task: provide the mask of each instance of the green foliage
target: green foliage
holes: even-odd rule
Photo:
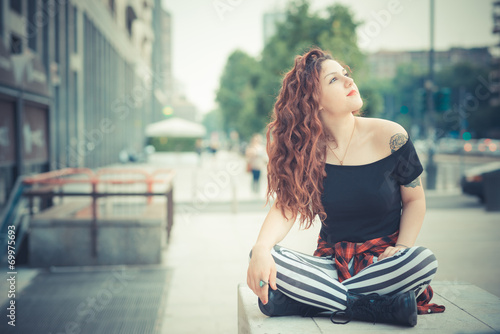
[[[225,131],[237,130],[243,140],[248,140],[253,133],[261,132],[269,121],[284,75],[293,65],[295,56],[303,53],[314,46],[330,51],[333,57],[351,68],[364,102],[362,113],[365,117],[379,117],[394,120],[409,129],[414,125],[424,127],[423,119],[427,110],[427,94],[423,86],[428,74],[426,68],[419,67],[413,63],[401,65],[393,79],[368,78],[366,68],[365,57],[357,46],[356,29],[361,22],[355,22],[349,8],[339,4],[333,5],[318,13],[312,13],[308,0],[291,0],[287,6],[284,21],[277,25],[276,34],[268,40],[259,59],[255,59],[241,51],[236,51],[228,58],[217,95],[220,111],[219,116],[211,115],[207,122],[214,122]],[[467,64],[455,64],[435,74],[435,82],[437,89],[450,88],[449,104],[437,101],[435,124],[438,130],[438,136],[447,135],[452,131],[457,132],[464,124],[478,136],[488,136],[494,128],[500,129],[500,114],[497,109],[489,106],[487,99],[478,97],[477,89],[483,84],[482,93],[487,89],[482,82],[488,81],[488,69]],[[219,117],[223,120],[213,121]]]
[[[435,74],[433,98],[435,115],[434,124],[438,138],[452,134],[458,135],[461,130],[470,130],[478,137],[486,137],[490,136],[495,127],[500,129],[500,117],[498,112],[488,105],[488,99],[482,98],[488,88],[484,86],[485,78],[488,78],[488,68],[478,66],[468,63],[457,63],[443,69]],[[388,112],[389,106],[384,104],[381,117],[389,118],[403,125],[420,125],[423,129],[424,123],[424,118],[428,108],[427,102],[428,94],[424,87],[428,74],[426,68],[419,68],[414,63],[399,65],[395,76],[388,85],[376,86],[373,94],[385,97],[391,97],[394,101],[394,109],[392,113]],[[359,89],[366,95],[366,89]],[[479,88],[481,94],[477,93]]]
[[[178,138],[156,137],[148,138],[148,145],[154,146],[157,152],[191,152],[195,151],[196,147],[196,142],[197,138]]]
[[[213,110],[206,114],[204,116],[202,123],[205,127],[207,131],[207,133],[218,132],[219,132],[223,131],[224,127],[224,121],[222,113],[219,108],[215,110]]]
[[[286,19],[277,25],[276,34],[270,38],[266,44],[258,61],[240,51],[236,51],[229,57],[223,74],[220,81],[220,86],[216,98],[224,120],[224,127],[225,131],[236,130],[242,139],[248,139],[254,133],[261,132],[269,121],[284,75],[293,65],[295,56],[303,53],[315,45],[331,52],[333,57],[344,63],[354,70],[357,80],[363,76],[363,63],[364,57],[358,48],[355,31],[359,23],[354,22],[352,14],[347,7],[340,5],[335,5],[323,10],[321,16],[317,13],[311,13],[309,2],[305,0],[294,0],[289,2],[286,11]],[[375,110],[380,103],[375,95],[369,98],[370,106]],[[368,113],[372,113],[371,109],[367,108]]]
[[[254,100],[254,95],[253,91],[258,81],[259,65],[257,61],[243,51],[236,50],[228,58],[224,71],[220,80],[220,86],[215,99],[218,103],[222,117],[224,130],[228,132],[232,130],[238,131],[241,135],[246,129],[245,119],[244,115],[249,112],[249,108],[253,110]]]
[[[421,119],[426,107],[425,95],[422,95],[422,89],[426,75],[423,69],[412,63],[400,65],[396,70],[395,78],[387,79],[371,78],[362,82],[359,86],[364,102],[363,110],[365,116],[384,118],[397,122],[409,130],[412,125],[421,125]]]
[[[388,82],[366,81],[358,84],[359,91],[361,92],[361,96],[363,100],[363,106],[361,112],[364,117],[384,117],[384,105],[383,94],[384,90],[390,90],[386,88]]]
[[[360,22],[353,22],[353,15],[348,8],[341,5],[335,5],[326,9],[329,14],[327,22],[331,29],[322,31],[319,37],[319,45],[332,53],[333,57],[349,66],[356,77],[358,83],[362,83],[365,73],[364,56],[357,46],[357,37],[355,31]]]
[[[450,131],[456,131],[460,130],[460,121],[468,125],[468,130],[474,133],[476,138],[493,136],[493,131],[500,131],[500,114],[496,108],[490,106],[487,93],[489,88],[488,86],[489,70],[486,66],[478,66],[468,63],[459,63],[448,67],[436,74],[436,83],[438,87],[445,87],[450,89],[450,110],[438,112],[437,125],[442,133],[446,134]]]
[[[317,46],[332,53],[333,57],[355,70],[356,75],[361,77],[363,61],[363,56],[357,46],[355,29],[359,23],[353,21],[352,14],[349,9],[341,5],[334,5],[326,9],[326,17],[320,16],[316,13],[311,13],[308,1],[302,0],[296,0],[289,3],[286,14],[286,18],[284,22],[278,24],[277,34],[270,39],[264,48],[261,61],[262,71],[257,90],[257,105],[259,109],[259,116],[265,116],[271,113],[282,82],[283,75],[292,67],[296,55],[302,54],[312,47]]]
[[[392,113],[388,118],[397,122],[409,130],[413,124],[423,126],[422,116],[426,109],[426,97],[422,90],[426,76],[423,68],[417,66],[415,63],[401,65],[397,68],[396,75],[392,81],[392,86],[389,92],[384,93],[387,98],[393,98],[394,102],[394,109]]]

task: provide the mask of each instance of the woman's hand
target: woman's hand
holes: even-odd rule
[[[392,256],[402,249],[408,248],[409,247],[397,245],[393,247],[391,246],[387,247],[383,253],[378,257],[378,261],[379,261]]]
[[[276,281],[276,266],[273,258],[269,250],[254,247],[248,269],[247,274],[247,283],[250,289],[259,297],[263,304],[267,304],[268,300],[268,287],[270,286],[273,290],[277,290]],[[263,285],[261,288],[260,284],[261,280],[269,283]]]
[[[295,221],[295,217],[290,219],[286,217],[293,217],[292,213],[288,210],[283,213],[277,205],[277,202],[274,202],[261,228],[256,242],[252,250],[252,254],[247,273],[247,283],[249,287],[260,299],[264,304],[268,304],[268,292],[269,287],[275,290],[277,289],[276,282],[276,265],[271,253],[273,246],[279,243],[289,232]],[[259,284],[261,280],[265,282],[262,287]]]

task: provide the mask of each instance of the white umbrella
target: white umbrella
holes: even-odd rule
[[[196,138],[205,136],[206,132],[206,129],[203,125],[183,119],[174,117],[172,118],[151,124],[146,127],[146,135],[149,137],[159,137]]]

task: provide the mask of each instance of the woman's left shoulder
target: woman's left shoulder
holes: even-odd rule
[[[396,151],[404,145],[408,140],[408,134],[406,130],[399,124],[393,121],[388,120],[384,119],[374,118],[369,119],[365,119],[368,121],[367,123],[372,129],[375,134],[374,138],[376,142],[376,145],[391,153],[391,154]]]

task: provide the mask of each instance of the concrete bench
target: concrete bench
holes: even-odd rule
[[[259,310],[256,295],[244,284],[238,285],[238,334],[291,334],[295,333],[300,334],[332,333],[338,331],[345,333],[356,333],[360,332],[381,333],[407,331],[414,333],[434,333],[438,332],[447,333],[492,333],[500,331],[500,298],[470,284],[461,282],[437,282],[431,283],[434,291],[432,302],[446,306],[446,312],[439,314],[418,315],[418,325],[412,328],[388,324],[375,324],[368,322],[353,320],[345,325],[337,325],[332,323],[327,316],[315,318],[294,316],[290,317],[278,317],[272,318],[264,316]]]
[[[158,264],[162,262],[162,251],[166,244],[166,237],[165,204],[154,203],[146,207],[140,214],[103,217],[98,216],[96,224],[97,229],[94,242],[92,232],[92,219],[89,215],[81,217],[75,217],[75,213],[82,208],[82,203],[71,202],[52,207],[33,216],[30,223],[29,256],[29,266],[34,267],[68,266],[119,265],[135,265]],[[93,241],[96,245],[96,255],[92,255]]]

